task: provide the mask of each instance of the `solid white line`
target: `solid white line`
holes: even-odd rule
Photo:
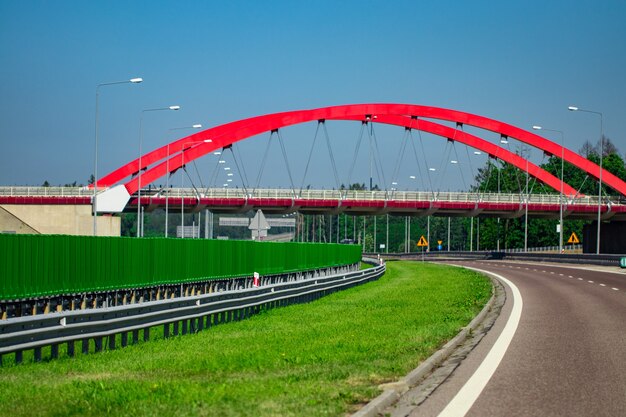
[[[464,416],[470,409],[488,382],[495,372],[506,352],[512,340],[518,326],[521,316],[523,305],[523,301],[519,290],[512,282],[500,275],[491,272],[473,268],[469,268],[480,272],[490,274],[505,283],[510,287],[513,297],[513,305],[511,313],[505,326],[498,338],[481,364],[471,377],[439,415],[441,417]]]

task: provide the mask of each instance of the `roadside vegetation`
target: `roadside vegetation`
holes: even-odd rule
[[[388,262],[388,272],[380,280],[325,297],[313,303],[270,310],[246,320],[217,326],[197,334],[158,340],[103,353],[0,368],[0,415],[23,416],[70,415],[93,416],[111,415],[234,416],[248,415],[263,416],[337,416],[352,412],[379,393],[378,384],[398,380],[450,339],[476,315],[490,297],[491,285],[488,279],[474,272],[446,266],[413,262]]]

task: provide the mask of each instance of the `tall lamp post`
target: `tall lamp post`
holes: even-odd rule
[[[598,198],[597,230],[596,254],[600,254],[600,240],[601,218],[601,208],[602,186],[603,160],[603,144],[604,140],[603,129],[603,113],[594,111],[582,109],[575,106],[569,106],[567,110],[574,111],[579,111],[588,113],[592,113],[600,116],[601,137],[600,138],[600,165],[599,163],[600,170],[599,175]]]
[[[184,152],[187,148],[186,149],[186,145],[191,145],[199,143],[211,143],[213,139],[206,139],[204,140],[200,140],[187,142],[183,143],[181,150],[181,170],[182,168],[181,175],[181,238],[184,238],[184,187],[183,189],[184,175],[182,171],[186,170],[185,169],[184,158]]]
[[[158,108],[146,109],[142,110],[140,118],[140,127],[139,150],[139,156],[138,163],[139,161],[138,172],[138,196],[137,219],[137,237],[143,236],[143,231],[141,230],[142,224],[141,217],[142,219],[141,210],[141,185],[142,163],[142,152],[143,130],[143,121],[144,113],[149,112],[167,110],[179,110],[181,106],[175,105],[171,106]]]
[[[535,125],[531,127],[536,130],[542,130],[559,133],[561,136],[561,159],[560,192],[560,197],[559,228],[559,253],[563,253],[563,230],[564,226],[563,221],[563,204],[564,194],[563,190],[564,178],[564,132],[559,130],[551,129],[542,127],[542,126]]]
[[[165,217],[165,230],[164,237],[168,237],[168,207],[169,189],[168,191],[169,185],[169,174],[170,176],[169,167],[169,163],[170,155],[169,150],[170,148],[169,139],[168,137],[166,168],[167,173],[166,178],[166,194]],[[197,129],[202,128],[202,124],[193,124],[192,126],[188,126],[172,128],[168,130],[168,134],[176,130],[193,129]]]
[[[138,77],[128,80],[103,83],[97,85],[96,89],[95,134],[94,159],[94,182],[93,186],[94,190],[93,195],[93,235],[97,237],[97,203],[96,199],[98,174],[97,170],[98,164],[98,140],[99,128],[98,130],[99,122],[99,93],[100,87],[111,85],[132,83],[135,84],[141,83],[143,79]]]

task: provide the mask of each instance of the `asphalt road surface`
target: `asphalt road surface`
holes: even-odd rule
[[[501,313],[490,331],[454,371],[427,399],[408,414],[414,416],[626,416],[626,274],[582,269],[578,267],[496,261],[462,261],[454,263],[495,273],[504,281],[507,297]]]

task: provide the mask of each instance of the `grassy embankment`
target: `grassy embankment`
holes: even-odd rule
[[[197,334],[140,344],[119,350],[68,359],[0,368],[0,415],[22,416],[69,415],[180,415],[209,416],[252,415],[259,416],[344,415],[379,394],[378,384],[396,380],[415,367],[457,333],[479,311],[490,296],[491,285],[487,279],[473,272],[450,267],[412,262],[389,262],[387,274],[378,281],[328,296],[313,303],[271,310],[244,321],[221,325]]]

